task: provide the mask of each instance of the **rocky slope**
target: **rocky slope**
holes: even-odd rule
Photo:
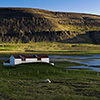
[[[96,15],[85,14],[77,13],[56,12],[54,12],[45,10],[26,8],[0,8],[0,42],[23,42],[21,43],[31,42],[50,41],[60,42],[83,43],[91,43],[100,44],[100,16]]]

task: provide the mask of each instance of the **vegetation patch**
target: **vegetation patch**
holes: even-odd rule
[[[53,54],[51,55],[55,54],[57,55],[59,54],[63,55],[78,56],[91,56],[91,54],[96,54],[100,53],[100,45],[86,44],[77,44],[79,43],[73,44],[67,43],[51,42],[34,42],[32,43],[22,43],[18,44],[12,43],[14,44],[8,43],[4,43],[0,44],[1,45],[0,48],[0,53],[1,57],[4,53],[4,57],[7,53],[7,55],[10,54],[10,55],[15,54],[50,54],[48,55]],[[77,45],[75,47],[71,46],[73,45]]]

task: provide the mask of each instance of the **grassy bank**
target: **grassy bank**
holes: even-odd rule
[[[0,71],[1,69],[0,76],[0,100],[42,100],[40,99],[47,100],[88,100],[99,100],[100,98],[100,76],[97,76],[97,72],[83,71],[68,71],[64,70],[64,68],[65,66],[80,65],[76,63],[66,62],[54,62],[55,64],[55,66],[43,63],[24,64],[15,66],[9,66],[5,67],[2,65],[3,61],[2,59],[0,62]],[[43,83],[44,80],[48,78],[53,82],[51,83]]]
[[[86,44],[79,44],[75,43],[77,44],[64,43],[52,42],[54,43],[50,42],[33,42],[35,43],[20,44],[16,44],[6,43],[0,44],[0,55],[3,54],[71,54],[69,55],[74,54],[84,54],[88,55],[86,54],[100,53],[100,45]]]

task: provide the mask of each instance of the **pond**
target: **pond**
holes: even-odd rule
[[[53,61],[66,61],[75,62],[81,64],[86,64],[83,66],[73,66],[67,67],[65,66],[67,70],[86,70],[99,71],[100,73],[100,66],[99,68],[100,64],[100,54],[94,54],[91,56],[67,56],[57,55],[53,55],[49,56],[52,62]]]

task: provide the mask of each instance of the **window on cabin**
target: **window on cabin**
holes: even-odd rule
[[[20,60],[25,61],[26,61],[26,58],[25,57],[21,57],[23,58]]]

